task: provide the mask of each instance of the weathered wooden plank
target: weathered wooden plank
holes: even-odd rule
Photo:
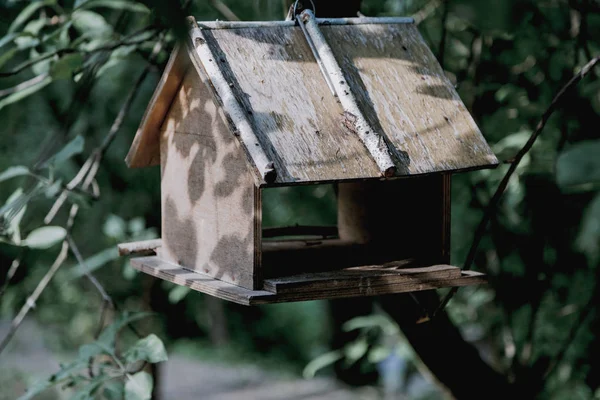
[[[247,113],[243,108],[233,92],[223,70],[217,62],[217,58],[203,32],[197,26],[190,31],[191,41],[189,48],[192,63],[197,70],[199,77],[202,73],[206,73],[216,93],[219,104],[228,118],[232,123],[235,132],[244,146],[253,163],[258,170],[261,178],[268,183],[274,182],[277,174],[274,168],[274,163],[269,159],[248,118]]]
[[[325,26],[321,28],[366,116],[370,126],[385,136],[390,143],[399,176],[471,169],[493,165],[498,162],[456,92],[413,24],[386,25]],[[215,30],[206,35],[239,100],[251,116],[251,120],[266,152],[275,163],[279,176],[277,183],[374,178],[378,176],[370,155],[353,133],[340,128],[342,111],[329,92],[316,62],[298,27],[265,27]]]
[[[161,257],[168,261],[233,284],[255,290],[262,283],[259,271],[255,267],[255,249],[260,240],[255,234],[255,192],[257,188],[247,159],[238,140],[231,134],[223,116],[213,99],[207,86],[199,79],[195,69],[190,69],[183,81],[181,87],[162,127],[161,146],[162,240]]]
[[[134,268],[151,275],[173,283],[189,287],[194,290],[243,305],[250,305],[267,304],[296,301],[301,301],[379,295],[434,289],[453,286],[465,286],[486,283],[484,274],[465,270],[459,278],[441,279],[419,282],[414,282],[404,285],[365,286],[344,288],[333,288],[328,290],[306,291],[299,291],[291,293],[277,294],[264,290],[250,290],[218,280],[203,274],[191,271],[153,256],[149,257],[132,258],[131,263]]]
[[[162,246],[162,239],[152,239],[154,240],[138,241],[140,242],[123,243],[118,245],[119,256],[138,255],[143,255],[154,254],[158,248]]]
[[[204,29],[230,29],[253,28],[291,27],[296,25],[296,21],[197,21],[198,26]],[[316,18],[318,25],[352,25],[375,24],[414,24],[414,19],[410,17],[362,17],[358,18]]]
[[[146,110],[129,151],[126,157],[126,163],[130,168],[134,168],[159,165],[160,161],[159,149],[160,147],[160,128],[183,79],[189,65],[186,47],[177,46],[172,52],[162,76]]]
[[[372,126],[385,134],[395,148],[400,175],[409,175],[461,170],[493,165],[498,162],[462,101],[414,24],[372,25],[351,26],[322,26],[322,30],[344,72],[351,89],[356,94],[363,109]]]
[[[488,282],[483,274],[471,271],[464,271],[461,276],[457,278],[443,279],[419,282],[413,282],[403,285],[363,286],[339,289],[335,288],[328,290],[304,291],[300,291],[289,293],[279,294],[273,297],[255,298],[250,301],[250,305],[268,303],[304,301],[342,298],[385,295],[438,289],[448,287],[459,287],[484,284]]]
[[[218,55],[218,61],[221,68],[228,73],[228,79],[233,85],[232,89],[251,117],[251,121],[270,158],[275,164],[278,176],[276,182],[283,183],[378,177],[380,173],[376,164],[358,137],[342,125],[344,119],[343,110],[329,90],[299,27],[275,27],[256,29],[215,30],[205,34],[207,41]]]
[[[207,275],[189,270],[177,265],[169,263],[155,256],[153,257],[143,257],[131,259],[131,265],[136,269],[153,276],[179,285],[186,286],[194,290],[226,300],[243,305],[250,305],[256,299],[261,299],[265,300],[274,297],[273,293],[259,290],[251,290],[247,289],[215,279]]]
[[[366,266],[334,271],[299,275],[265,280],[264,288],[280,295],[291,293],[319,291],[348,290],[360,288],[360,290],[373,290],[378,287],[385,287],[390,290],[397,286],[405,286],[421,284],[428,281],[457,279],[461,277],[461,272],[459,268],[447,265],[439,265],[419,268],[404,268],[376,266]]]

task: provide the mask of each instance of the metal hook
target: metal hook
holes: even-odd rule
[[[296,17],[300,14],[299,10],[303,10],[305,9],[303,4],[302,4],[300,0],[296,0],[293,7],[293,14],[292,18],[296,20],[297,19]],[[316,15],[316,7],[313,1],[314,0],[308,0],[310,1],[313,13]]]

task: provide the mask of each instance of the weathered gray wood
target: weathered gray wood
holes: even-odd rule
[[[278,177],[275,183],[314,182],[379,178],[379,170],[369,153],[356,135],[343,126],[345,121],[342,108],[331,95],[299,27],[275,24],[271,27],[264,26],[245,28],[205,30],[204,35],[214,64],[224,77],[258,139],[258,148],[263,149],[267,160],[273,161]],[[413,24],[372,24],[320,26],[370,126],[386,138],[399,175],[412,175],[446,171],[466,170],[496,165],[497,161],[456,92]],[[179,80],[176,69],[162,78],[175,77],[159,87],[134,143],[127,161],[133,166],[152,165],[158,158],[158,147],[153,127],[159,124],[174,93],[171,82]],[[251,154],[255,149],[245,143],[246,153]],[[258,170],[265,163],[256,161]]]
[[[390,290],[397,285],[403,286],[437,280],[447,280],[461,278],[461,272],[459,268],[447,265],[434,266],[415,268],[408,268],[389,266],[363,266],[333,271],[308,274],[303,274],[280,278],[266,279],[264,286],[266,290],[281,294],[314,291],[326,291],[352,289],[359,287],[363,290],[368,291],[377,287],[386,287]]]
[[[324,78],[333,89],[346,115],[352,116],[353,121],[349,121],[352,126],[351,130],[356,133],[381,171],[381,176],[392,177],[397,170],[388,148],[387,143],[378,131],[370,125],[357,101],[352,88],[347,85],[344,73],[320,29],[313,12],[307,8],[300,16],[300,25],[313,52],[316,59],[321,67]]]
[[[260,205],[251,168],[238,140],[231,134],[221,111],[215,104],[208,88],[199,78],[195,70],[191,68],[187,74],[161,129],[161,146],[162,238],[161,257],[170,262],[198,271],[226,282],[256,290],[262,283],[255,254],[256,248],[260,246],[260,235],[255,235],[257,209]]]
[[[497,160],[487,144],[476,124],[414,24],[388,25],[324,26],[321,29],[340,64],[353,91],[357,95],[364,110],[372,109],[364,112],[374,127],[383,131],[397,152],[400,175],[410,175],[436,172],[462,170],[497,164]]]
[[[291,27],[295,27],[296,21],[288,21],[201,21],[197,21],[197,25],[203,29],[230,29],[253,28]],[[317,18],[318,25],[352,25],[375,24],[414,24],[414,19],[410,17],[362,17],[358,18]]]
[[[297,27],[272,27],[274,28],[216,30],[206,34],[207,41],[217,55],[221,69],[225,71],[236,95],[251,115],[251,120],[279,174],[278,183],[374,178],[380,174],[368,151],[351,133],[340,126],[344,120],[342,107],[334,102],[305,39]],[[453,87],[414,26],[409,24],[386,25],[324,26],[320,28],[331,47],[370,125],[388,139],[400,176],[446,171],[454,171],[495,165],[497,161]]]
[[[258,290],[249,290],[211,277],[162,260],[155,256],[153,257],[143,257],[131,259],[131,264],[134,268],[152,276],[180,285],[189,287],[194,290],[229,301],[244,305],[251,305],[259,299],[272,299],[275,295],[270,292]]]
[[[189,65],[189,61],[186,48],[180,46],[176,46],[171,55],[155,91],[146,110],[126,158],[127,165],[131,168],[135,168],[151,166],[160,164],[160,157],[159,153],[160,145],[160,127],[178,90]]]
[[[378,167],[358,137],[342,125],[344,119],[343,110],[329,90],[300,29],[296,27],[280,28],[217,30],[206,33],[207,41],[217,54],[220,66],[227,74],[233,90],[251,116],[251,121],[265,149],[275,164],[278,176],[276,182],[281,183],[376,177],[381,176]]]
[[[449,225],[449,219],[444,219],[445,203],[443,178],[440,174],[425,177],[387,181],[374,181],[343,183],[338,184],[338,229],[341,240],[370,246],[372,256],[384,257],[389,260],[412,258],[417,259],[421,265],[445,264],[450,261],[443,257],[443,234]]]
[[[277,174],[274,168],[274,164],[269,158],[265,152],[263,145],[257,137],[247,115],[247,110],[244,110],[240,103],[235,97],[230,85],[218,63],[216,56],[207,42],[203,32],[197,26],[190,31],[191,42],[188,49],[194,66],[198,70],[198,74],[206,73],[217,95],[224,112],[231,121],[234,127],[235,134],[239,137],[251,159],[258,170],[262,179],[268,183],[274,182]]]
[[[154,239],[145,241],[126,243],[118,244],[119,256],[138,255],[147,255],[156,253],[156,250],[162,246],[162,239]]]
[[[345,287],[336,283],[336,279],[316,281],[315,284],[329,289],[312,290],[310,286],[312,279],[310,275],[306,276],[303,284],[300,278],[296,278],[296,283],[303,286],[304,290],[297,289],[286,293],[274,293],[264,290],[250,290],[218,280],[203,274],[191,271],[176,265],[169,263],[155,256],[149,257],[132,258],[131,263],[134,268],[151,275],[222,299],[245,305],[252,305],[337,298],[380,295],[433,289],[452,286],[465,286],[486,283],[485,275],[471,271],[465,271],[458,277],[443,277],[433,280],[419,279],[403,284],[397,282],[386,284],[370,286],[352,284]]]

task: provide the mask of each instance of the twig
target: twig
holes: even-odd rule
[[[8,270],[4,284],[0,289],[0,299],[2,298],[11,281],[21,264],[21,257],[19,257],[12,261],[11,267]]]
[[[417,25],[424,21],[426,19],[432,14],[434,13],[438,6],[442,5],[442,0],[433,0],[427,4],[421,9],[415,13],[411,16],[414,20]]]
[[[211,5],[221,13],[227,20],[232,21],[240,21],[240,18],[224,3],[220,0],[210,0]]]
[[[69,48],[63,48],[47,54],[44,54],[38,57],[23,63],[11,70],[6,72],[0,72],[0,78],[9,77],[18,74],[24,70],[38,63],[52,58],[57,56],[59,57],[66,54],[80,53],[82,54],[89,55],[100,52],[107,51],[111,51],[123,46],[131,46],[144,43],[151,40],[154,35],[149,37],[136,40],[127,41],[127,39],[122,40],[113,44],[96,48],[88,51]]]
[[[450,0],[443,0],[443,6],[441,22],[441,36],[439,44],[438,55],[438,60],[443,69],[444,67],[445,52],[447,37],[447,22],[449,11],[449,4]]]
[[[50,75],[47,73],[43,73],[30,79],[20,83],[15,86],[6,89],[0,90],[0,97],[8,96],[8,95],[24,90],[33,86],[41,82]]]
[[[549,107],[543,114],[534,131],[524,146],[517,154],[490,201],[478,226],[475,232],[474,239],[471,246],[463,268],[465,270],[469,270],[474,262],[478,247],[485,233],[488,224],[492,216],[495,212],[501,198],[508,185],[510,179],[518,167],[524,157],[532,148],[536,140],[543,130],[546,124],[565,94],[584,78],[596,65],[600,60],[600,56],[597,56],[589,62],[562,87],[552,101]],[[439,307],[434,311],[434,316],[440,311],[444,309],[457,291],[459,289],[455,287],[450,290],[440,303]]]
[[[22,323],[25,317],[31,309],[35,307],[36,302],[51,280],[67,258],[68,254],[69,246],[67,239],[62,241],[62,247],[57,257],[52,265],[38,284],[38,285],[34,291],[28,298],[17,315],[12,322],[9,331],[0,343],[0,354],[5,350],[8,344]],[[78,211],[78,206],[73,204],[67,224],[67,230],[70,230],[73,224]]]
[[[576,338],[580,330],[584,325],[585,322],[592,312],[596,307],[597,296],[593,295],[589,301],[581,311],[579,316],[572,326],[564,345],[554,358],[552,362],[544,374],[544,379],[547,379],[563,361],[568,350]]]
[[[93,284],[96,289],[100,294],[104,302],[106,302],[112,305],[113,301],[111,297],[100,283],[95,277],[95,276],[88,271],[85,263],[78,248],[71,235],[68,233],[67,238],[70,248],[76,259],[79,265],[84,269],[86,278]]]
[[[123,123],[125,117],[128,113],[134,99],[138,92],[141,85],[147,76],[152,67],[149,63],[142,72],[126,98],[123,106],[119,112],[112,125],[109,132],[99,147],[93,151],[74,178],[66,185],[67,189],[71,190],[81,184],[85,188],[89,187],[95,178],[101,161],[106,151],[115,138]],[[64,203],[67,199],[67,195],[64,190],[59,196],[44,219],[44,223],[48,224],[53,220]],[[150,58],[153,59],[159,54],[163,46],[163,36],[155,46]]]

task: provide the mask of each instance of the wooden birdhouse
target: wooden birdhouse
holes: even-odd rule
[[[134,267],[148,274],[227,300],[247,305],[267,303],[387,294],[475,284],[485,281],[483,275],[449,266],[451,173],[496,166],[497,160],[411,18],[318,19],[307,9],[295,21],[191,23],[189,40],[175,49],[154,94],[126,159],[129,167],[161,166],[162,240],[121,245],[121,254],[146,253],[130,261]],[[298,227],[263,230],[263,194],[272,187],[337,184],[338,227]]]

